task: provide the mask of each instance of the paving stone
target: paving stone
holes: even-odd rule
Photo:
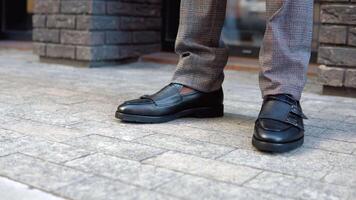
[[[292,198],[309,200],[316,199],[314,200],[333,199],[346,199],[351,193],[349,188],[342,186],[334,185],[313,180],[304,178],[281,174],[268,172],[264,172],[248,183],[244,185],[255,189],[274,193],[279,195],[288,197]]]
[[[306,136],[304,141],[304,146],[306,147],[320,149],[324,150],[329,151],[344,153],[352,154],[356,149],[356,143],[345,142],[341,141],[333,140],[317,137],[310,136]]]
[[[197,140],[214,144],[230,146],[238,148],[248,149],[252,149],[251,143],[251,139],[252,133],[249,133],[250,137],[246,137],[245,127],[241,127],[240,129],[236,129],[235,133],[229,133],[218,131],[201,129],[196,127],[186,126],[184,121],[180,121],[181,124],[172,123],[166,124],[161,124],[155,125],[157,124],[147,125],[138,125],[134,127],[138,128],[142,128],[141,129],[153,131],[153,132],[190,139]]]
[[[307,156],[309,157],[303,157],[303,154],[297,157],[295,155],[288,157],[281,154],[270,154],[247,150],[238,149],[218,159],[230,163],[236,164],[254,167],[259,169],[272,171],[282,173],[315,179],[319,179],[326,175],[330,171],[332,167],[327,163],[323,162],[317,157]],[[307,150],[312,151],[312,148]]]
[[[309,120],[306,120],[305,123],[306,125],[317,126],[317,127],[329,129],[334,130],[340,130],[345,132],[352,131],[356,130],[356,124],[352,123],[347,123],[342,120],[330,120],[314,118],[309,118]]]
[[[13,131],[7,130],[0,128],[0,142],[1,142],[5,140],[9,140],[19,138],[23,136],[22,134],[18,133]]]
[[[138,189],[133,191],[132,191],[122,198],[125,199],[130,199],[137,200],[135,199],[154,200],[177,200],[182,198],[180,198],[171,196],[170,194],[164,194],[156,192],[151,192],[153,191],[147,190]]]
[[[236,184],[241,184],[250,179],[254,177],[262,171],[255,169],[247,167],[229,164],[214,160],[206,159],[198,157],[180,153],[174,152],[168,152],[163,154],[144,161],[146,163],[174,170],[180,171],[186,173],[204,177],[217,180],[219,181],[228,182]]]
[[[90,154],[91,152],[83,149],[77,148],[64,144],[63,144],[56,142],[47,141],[43,141],[41,142],[37,142],[34,144],[28,146],[19,150],[21,153],[35,157],[56,163],[60,163],[84,156]]]
[[[49,96],[64,97],[69,97],[73,96],[78,95],[79,92],[78,91],[70,90],[62,88],[56,87],[42,87],[36,90],[42,94],[51,95]]]
[[[99,122],[103,122],[114,119],[113,118],[113,113],[104,112],[93,110],[85,110],[87,111],[82,111],[71,114],[73,116],[79,118],[82,122],[86,123],[89,121],[93,122],[94,121]]]
[[[112,137],[118,139],[130,141],[138,138],[153,134],[152,131],[148,130],[144,128],[140,128],[135,126],[134,127],[129,124],[126,124],[120,123],[115,119],[111,119],[105,122],[91,121],[87,121],[77,124],[73,125],[72,128],[77,129],[81,131],[83,131],[89,134],[93,134]]]
[[[101,152],[116,156],[133,160],[142,160],[162,153],[168,150],[163,149],[135,143],[119,140],[114,138],[106,137],[98,135],[91,135],[83,137],[77,138],[66,141],[65,142],[73,146],[82,148],[94,151]]]
[[[352,193],[348,199],[348,200],[352,200],[355,199],[356,195],[356,191],[354,190],[351,191]]]
[[[324,108],[322,112],[311,112],[306,116],[313,121],[311,122],[314,123],[316,122],[313,119],[315,118],[319,124],[319,120],[324,120],[339,121],[344,122],[347,117],[344,112],[338,112],[338,110],[331,111]],[[317,123],[316,125],[318,125]]]
[[[70,115],[68,115],[69,109],[69,108],[63,105],[60,105],[52,103],[47,101],[48,102],[44,104],[40,102],[32,103],[31,103],[27,105],[19,105],[10,110],[8,114],[9,116],[21,118],[48,124],[57,125],[63,126],[73,124],[80,122],[80,120]]]
[[[355,124],[356,122],[356,116],[348,116],[345,118],[345,122],[350,123],[351,123]]]
[[[206,143],[200,141],[183,138],[176,137],[162,134],[154,134],[156,135],[151,135],[135,140],[137,142],[144,144],[155,146],[161,148],[182,152],[195,155],[206,158],[215,158],[225,154],[233,150],[235,148]]]
[[[72,106],[71,109],[70,113],[74,113],[72,114],[83,112],[92,111],[96,111],[100,113],[104,113],[111,114],[113,118],[114,116],[114,112],[116,111],[117,107],[118,106],[112,103],[114,102],[111,102],[111,104],[101,101],[97,101],[90,100],[80,103],[74,105],[76,106]]]
[[[39,200],[43,199],[48,200],[64,200],[63,198],[57,197],[51,194],[43,192],[39,190],[32,188],[28,186],[8,179],[1,177],[0,178],[0,195],[2,199],[11,200]]]
[[[326,131],[326,129],[325,128],[317,127],[309,125],[305,125],[305,135],[319,135]]]
[[[300,148],[299,150],[292,153],[290,157],[292,157],[297,160],[299,160],[305,163],[305,164],[310,163],[311,166],[313,162],[317,162],[324,165],[325,166],[331,166],[340,168],[355,169],[356,169],[356,157],[352,155],[342,153],[334,152],[329,152],[321,150],[315,149],[304,148]]]
[[[331,116],[326,114],[330,114],[348,116],[356,116],[356,113],[353,111],[356,109],[356,105],[352,104],[343,104],[340,106],[335,108],[334,106],[333,108],[329,106],[330,107],[325,108],[325,110],[323,110],[323,114],[324,112],[326,116]],[[335,118],[330,118],[333,119]],[[356,123],[355,121],[354,123]]]
[[[249,122],[248,123],[247,127],[246,125],[246,121],[250,120],[251,118],[247,116],[242,115],[235,113],[236,114],[229,113],[225,113],[225,115],[223,118],[201,119],[190,119],[189,121],[185,121],[184,125],[210,131],[222,132],[225,133],[243,135],[241,136],[251,137],[253,128],[253,124]],[[241,124],[245,124],[242,127]]]
[[[306,121],[306,139],[303,148],[281,155],[260,153],[255,151],[250,142],[253,131],[254,121],[257,116],[262,100],[258,85],[258,74],[242,72],[226,71],[226,80],[223,85],[225,93],[225,114],[224,118],[208,119],[186,118],[163,124],[144,125],[122,123],[113,117],[118,104],[145,94],[152,94],[169,82],[175,66],[140,62],[113,67],[85,69],[68,67],[56,64],[39,63],[37,58],[29,51],[0,50],[0,174],[20,182],[52,192],[69,199],[116,199],[120,197],[124,199],[173,199],[177,196],[187,199],[216,199],[220,197],[228,199],[260,199],[265,196],[269,199],[288,199],[289,195],[294,194],[296,199],[343,199],[354,200],[356,196],[354,174],[356,159],[356,119],[356,100],[352,98],[319,95],[321,88],[313,76],[309,79],[303,95],[302,104],[304,111],[310,119]],[[248,183],[254,183],[258,189],[238,185],[246,182],[254,171],[266,171]],[[171,173],[161,173],[162,167],[170,172],[191,174],[162,182]],[[102,165],[91,156],[86,159],[84,152],[101,152],[107,154],[99,159]],[[72,159],[70,163],[78,161],[78,172],[75,168],[57,165]],[[291,189],[282,196],[274,196],[281,191],[279,184]],[[161,167],[156,168],[147,164],[139,164],[143,159]],[[160,193],[140,187],[160,187]],[[97,176],[83,172],[84,169],[92,170]],[[129,173],[131,169],[138,174],[135,178]],[[142,79],[149,76],[160,77],[155,79]],[[109,169],[97,169],[96,165]],[[269,193],[263,190],[271,186]],[[267,175],[265,184],[263,174]],[[132,168],[125,168],[124,163]],[[120,180],[115,182],[113,176]]]
[[[69,184],[83,179],[87,177],[88,175],[79,171],[74,170],[70,168],[58,165],[34,158],[20,154],[14,154],[4,157],[0,157],[0,175],[3,176],[9,177],[10,179],[17,180],[28,185],[49,191]]]
[[[175,198],[147,190],[142,189],[116,181],[93,176],[85,179],[85,180],[66,186],[54,191],[55,193],[68,198],[79,200],[112,200],[123,199],[132,200],[136,199],[159,200],[166,200],[175,199]]]
[[[176,196],[188,199],[247,199],[251,200],[256,199],[261,199],[262,196],[264,200],[265,199],[271,199],[275,200],[280,199],[289,199],[275,195],[245,188],[234,185],[218,182],[203,178],[189,175],[185,175],[185,176],[161,186],[156,190],[172,194]]]
[[[59,105],[70,106],[75,104],[82,103],[88,101],[81,95],[65,96],[60,96],[44,94],[45,95],[35,96],[27,98],[25,103],[30,103],[43,102],[50,102],[54,104]]]
[[[317,137],[329,139],[334,140],[342,141],[347,142],[356,143],[356,129],[350,129],[349,131],[345,131],[332,129],[326,129],[325,131],[319,132],[314,132],[308,133],[311,135]]]
[[[52,192],[68,198],[79,200],[115,200],[124,195],[130,191],[135,189],[135,187],[116,181],[106,179],[98,177],[90,177],[83,180],[57,189]]]
[[[51,125],[25,120],[17,123],[4,125],[6,126],[3,127],[20,133],[26,135],[30,136],[41,137],[51,141],[58,141],[58,142],[71,139],[72,138],[83,136],[87,134],[74,129],[58,126]]]
[[[1,102],[5,103],[3,105],[7,104],[7,106],[10,105],[12,106],[15,105],[23,104],[28,102],[28,97],[20,95],[17,95],[13,93],[1,92],[0,98],[0,102]],[[3,108],[6,106],[2,107]]]
[[[27,148],[32,145],[36,145],[36,144],[44,142],[44,140],[43,139],[25,136],[26,137],[15,138],[8,140],[7,140],[0,142],[0,156],[8,155],[14,153],[18,152]]]
[[[228,99],[230,98],[224,99],[225,111],[225,113],[232,115],[235,118],[235,122],[239,123],[241,121],[243,122],[245,118],[248,119],[253,119],[257,118],[258,115],[262,104],[262,99],[263,98],[259,97],[256,102],[252,101],[241,101],[241,99]]]
[[[329,183],[341,185],[356,187],[356,176],[355,169],[351,169],[336,167],[327,175],[322,179]]]
[[[67,166],[73,167],[93,174],[97,174],[108,177],[108,178],[117,179],[122,181],[128,183],[141,186],[150,189],[154,188],[161,184],[169,181],[173,179],[182,175],[182,174],[166,169],[161,168],[149,165],[142,164],[139,162],[106,155],[102,154],[96,154],[74,160],[66,163]]]

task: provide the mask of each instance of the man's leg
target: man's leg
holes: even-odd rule
[[[313,0],[267,0],[267,26],[262,48],[260,54],[260,62],[262,66],[262,70],[260,76],[260,85],[264,101],[258,118],[255,124],[255,130],[252,142],[256,148],[263,151],[282,152],[288,151],[296,148],[302,145],[304,140],[304,131],[303,118],[306,118],[303,113],[299,102],[306,80],[307,67],[309,62],[312,36],[313,14]]]
[[[306,81],[306,74],[309,61],[312,37],[313,19],[313,0],[267,0],[267,26],[263,43],[260,53],[260,63],[262,67],[262,71],[260,75],[260,88],[264,97],[268,95],[286,93],[292,95],[295,99],[299,100]]]
[[[222,27],[224,23],[226,4],[226,0],[182,0],[179,31],[176,43],[176,51],[180,56],[180,60],[178,66],[171,83],[158,92],[152,95],[145,95],[138,99],[125,102],[119,106],[115,116],[124,121],[130,122],[153,123],[164,122],[176,119],[182,117],[219,117],[223,116],[223,93],[221,86],[224,78],[223,69],[227,61],[227,52],[226,48],[220,46],[219,43]]]
[[[222,83],[224,78],[223,70],[226,64],[228,56],[227,50],[223,45],[219,43],[222,28],[224,23],[226,8],[226,0],[182,0],[181,2],[180,21],[178,35],[176,41],[176,52],[180,57],[178,65],[175,73],[172,82],[179,83],[194,89],[205,92],[210,92],[220,89]]]

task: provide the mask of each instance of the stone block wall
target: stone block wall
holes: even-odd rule
[[[33,31],[34,51],[44,61],[65,63],[67,62],[71,64],[92,67],[110,64],[114,62],[122,62],[138,58],[141,54],[153,52],[160,50],[161,7],[161,0],[35,0],[33,20]]]
[[[318,55],[318,62],[321,64],[319,76],[324,86],[324,90],[327,94],[329,90],[348,91],[355,93],[356,83],[356,0],[320,0],[321,4],[322,2],[320,19],[322,24],[320,28],[320,33],[319,37],[320,45]]]

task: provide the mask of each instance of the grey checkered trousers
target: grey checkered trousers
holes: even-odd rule
[[[310,56],[312,36],[313,18],[313,0],[267,0],[266,4],[267,24],[262,46],[260,52],[260,59],[261,71],[259,80],[262,96],[285,93],[292,95],[299,100],[306,82],[306,74]],[[178,34],[175,48],[176,52],[180,57],[178,65],[171,82],[180,83],[200,91],[207,92],[213,91],[219,89],[224,79],[224,75],[223,70],[227,62],[228,54],[226,47],[220,41],[221,31],[224,23],[226,8],[226,0],[181,0],[180,22]]]

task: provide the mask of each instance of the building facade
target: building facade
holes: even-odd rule
[[[320,20],[322,24],[320,28],[318,59],[318,63],[323,64],[320,68],[319,76],[324,86],[324,93],[339,93],[352,96],[356,96],[356,16],[356,0],[322,0]]]
[[[36,0],[34,8],[35,13],[33,17],[33,33],[34,47],[35,51],[43,61],[54,62],[68,62],[74,65],[78,65],[91,67],[105,65],[109,63],[121,62],[137,58],[143,54],[160,50],[161,8],[161,4],[160,0],[128,0],[124,1],[110,0]]]
[[[74,65],[92,67],[135,60],[141,55],[162,50],[167,51],[172,51],[179,21],[179,0],[37,0],[33,0],[33,32],[34,50],[40,57],[42,61],[66,63]],[[320,81],[324,84],[324,93],[337,92],[346,95],[356,95],[356,0],[315,0],[313,52],[311,61],[321,64],[319,72]],[[232,55],[257,57],[264,30],[264,14],[265,0],[228,0],[227,16],[222,35],[223,40],[229,47]]]

